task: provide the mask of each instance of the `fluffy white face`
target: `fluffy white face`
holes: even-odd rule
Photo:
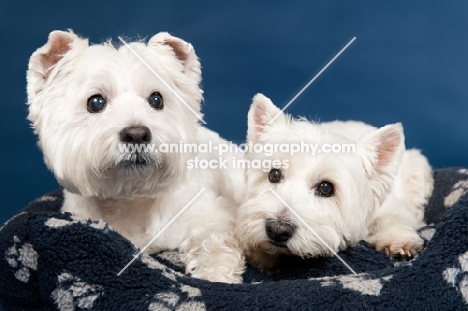
[[[135,196],[154,196],[184,176],[186,155],[180,154],[168,154],[140,151],[126,152],[121,148],[127,144],[153,144],[157,146],[163,143],[195,142],[198,119],[126,46],[116,48],[110,43],[89,46],[87,41],[70,32],[55,31],[50,34],[48,42],[31,56],[28,73],[28,90],[29,118],[39,139],[39,144],[44,154],[45,161],[58,180],[68,191],[88,197],[113,198]],[[199,87],[200,77],[200,65],[191,45],[166,33],[159,33],[150,39],[148,44],[137,42],[129,44],[185,101],[199,115],[202,92]]]
[[[339,126],[327,124],[314,124],[304,120],[293,120],[282,113],[271,124],[267,124],[280,110],[272,104],[270,100],[260,94],[255,97],[249,113],[248,140],[256,144],[290,144],[313,143],[321,146],[326,143],[331,144],[355,144],[355,152],[345,153],[300,153],[292,155],[276,151],[269,159],[285,164],[266,173],[260,169],[250,169],[246,170],[247,186],[247,198],[239,211],[237,227],[237,233],[241,241],[249,249],[257,249],[271,254],[278,253],[290,253],[302,256],[332,255],[325,243],[336,252],[365,238],[368,233],[367,226],[368,216],[385,198],[391,187],[398,168],[400,156],[404,149],[402,127],[397,124],[374,130],[364,126],[360,131],[349,131],[345,128],[360,126],[357,122]],[[269,158],[261,153],[248,152],[246,156],[249,160]]]

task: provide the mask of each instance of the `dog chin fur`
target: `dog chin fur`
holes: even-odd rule
[[[269,159],[287,160],[288,167],[281,168],[282,180],[274,184],[269,181],[269,172],[251,168],[246,171],[247,192],[245,201],[239,209],[236,228],[238,238],[245,249],[248,262],[253,266],[267,272],[274,271],[282,255],[296,255],[304,257],[330,256],[337,252],[364,240],[376,249],[391,255],[415,256],[423,248],[423,242],[416,231],[423,223],[424,207],[433,190],[433,179],[431,169],[425,157],[417,150],[405,150],[402,124],[389,125],[378,129],[357,121],[314,123],[303,119],[295,120],[283,113],[267,98],[260,93],[254,97],[248,116],[248,127],[247,140],[256,144],[281,143],[354,143],[356,147],[355,153],[337,153],[297,154],[275,153],[270,157],[259,153],[247,152],[246,159]],[[277,245],[267,233],[266,224],[271,220],[285,224],[290,224],[294,231],[284,244]],[[329,198],[317,195],[317,185],[324,180],[334,185],[334,193]],[[307,223],[307,227],[275,195],[272,190]],[[311,228],[322,240],[310,231]],[[278,114],[278,118],[268,124]]]
[[[187,170],[187,160],[198,155],[179,153],[150,153],[126,154],[119,151],[118,145],[123,143],[118,133],[129,127],[147,128],[151,134],[150,143],[156,145],[175,143],[225,142],[219,135],[199,125],[198,118],[190,109],[201,116],[200,105],[202,98],[200,64],[193,48],[189,43],[161,31],[146,42],[133,42],[129,44],[185,102],[186,106],[125,46],[118,47],[110,42],[94,45],[70,31],[51,31],[47,43],[32,54],[27,75],[29,119],[39,139],[38,144],[43,152],[45,162],[65,190],[65,200],[62,211],[97,220],[102,219],[141,249],[203,188],[207,188],[178,219],[150,245],[147,252],[152,253],[167,249],[180,251],[187,270],[192,276],[213,281],[230,282],[241,282],[244,265],[242,250],[234,238],[235,209],[243,194],[243,174],[235,170]],[[98,93],[108,102],[102,111],[91,113],[87,107],[88,99]],[[148,97],[155,92],[160,92],[165,106],[159,110],[149,106]],[[199,154],[201,158],[215,157],[209,154]]]

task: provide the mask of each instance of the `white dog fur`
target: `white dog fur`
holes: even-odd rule
[[[346,122],[314,123],[303,119],[295,120],[283,113],[267,98],[260,93],[254,97],[248,116],[248,130],[247,139],[255,144],[294,143],[355,143],[355,153],[338,153],[296,154],[274,153],[270,158],[288,162],[287,168],[280,168],[282,180],[273,183],[269,181],[269,173],[258,169],[248,169],[246,173],[247,183],[246,199],[238,212],[237,236],[246,250],[247,259],[252,266],[271,273],[279,262],[282,254],[292,254],[304,257],[329,256],[333,254],[274,194],[271,189],[291,208],[336,252],[354,245],[362,239],[378,250],[391,255],[415,256],[422,248],[423,242],[415,230],[423,224],[424,207],[432,191],[433,182],[431,169],[425,157],[416,150],[405,150],[402,124],[389,125],[378,129],[360,122],[350,121]],[[331,196],[325,197],[320,187],[321,182],[331,183],[334,188]],[[273,225],[284,226],[285,232],[278,229],[279,235],[285,234],[283,241],[276,240],[277,235],[270,236]],[[263,154],[248,152],[245,157],[250,160],[268,158]],[[269,123],[276,115],[280,115],[273,122]]]
[[[119,144],[143,142],[157,145],[173,143],[226,143],[216,134],[201,126],[196,116],[125,46],[117,48],[110,42],[92,45],[72,32],[52,31],[49,36],[48,42],[31,55],[27,77],[29,119],[39,139],[38,144],[43,151],[45,162],[65,190],[65,201],[62,210],[85,218],[102,219],[141,249],[203,188],[207,189],[150,246],[146,252],[153,253],[163,250],[178,250],[189,274],[194,277],[221,282],[241,282],[244,268],[244,257],[234,235],[235,209],[243,194],[243,175],[239,171],[187,169],[187,160],[195,156],[207,159],[214,158],[212,154],[154,153],[126,154],[117,149]],[[203,93],[199,86],[201,79],[201,67],[193,48],[189,43],[161,31],[147,42],[134,42],[129,44],[184,100],[194,112],[201,116],[200,107]],[[130,138],[122,138],[124,129],[130,129]],[[156,101],[156,106],[150,106],[150,95]]]

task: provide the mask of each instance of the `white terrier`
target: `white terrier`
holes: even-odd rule
[[[124,152],[118,147],[134,145],[160,146],[164,144],[224,142],[218,135],[199,125],[198,118],[203,93],[199,86],[201,79],[200,64],[192,46],[187,42],[163,32],[152,37],[148,43],[134,42],[129,44],[171,88],[184,100],[188,107],[125,46],[117,48],[110,43],[92,45],[72,32],[53,31],[49,36],[48,42],[31,56],[27,78],[29,118],[39,139],[38,143],[44,154],[45,162],[64,188],[65,200],[62,210],[85,218],[102,219],[141,249],[203,189],[207,188],[147,249],[148,254],[170,249],[180,251],[187,270],[193,277],[222,282],[241,282],[244,268],[244,258],[239,245],[234,236],[235,209],[243,194],[243,175],[239,171],[187,169],[187,160],[194,156],[206,159],[213,158],[212,154],[150,152],[143,150],[131,149]]]
[[[416,150],[405,150],[402,124],[394,124],[377,129],[360,122],[333,122],[320,124],[312,123],[304,119],[294,120],[282,112],[265,96],[259,94],[254,97],[248,116],[248,141],[255,144],[268,145],[314,143],[319,146],[353,144],[355,153],[300,153],[292,155],[288,153],[274,152],[270,158],[276,160],[277,166],[266,172],[260,169],[248,169],[246,173],[247,179],[247,198],[238,212],[237,234],[240,241],[245,247],[247,259],[251,265],[264,271],[271,272],[278,263],[282,254],[292,254],[305,257],[328,256],[364,240],[378,250],[393,255],[414,256],[422,249],[423,241],[415,231],[423,224],[423,214],[424,206],[432,192],[433,184],[431,169],[425,157]],[[267,158],[265,154],[249,151],[245,158],[250,161]],[[307,225],[297,218],[291,208]],[[269,124],[277,114],[277,119]],[[310,229],[320,237],[322,242]],[[331,248],[332,252],[323,242]]]

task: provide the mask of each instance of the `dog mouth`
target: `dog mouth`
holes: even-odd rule
[[[123,159],[117,164],[117,168],[125,169],[129,169],[142,168],[147,166],[153,162],[155,162],[145,153],[134,152],[126,155],[124,159]]]
[[[271,240],[267,241],[272,245],[278,248],[287,249],[288,249],[288,247],[286,243],[273,241]]]

